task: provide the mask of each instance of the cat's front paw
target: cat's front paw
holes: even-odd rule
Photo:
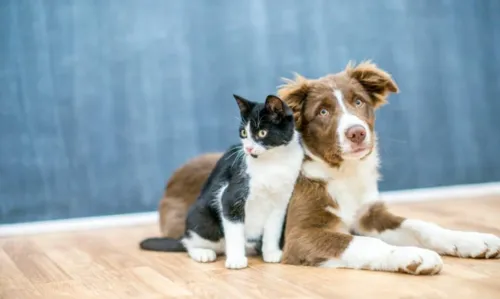
[[[239,269],[246,268],[248,265],[248,261],[247,257],[243,256],[241,257],[231,257],[226,259],[225,264],[226,268],[231,269]]]
[[[441,240],[443,247],[442,253],[448,255],[468,258],[489,259],[500,258],[500,238],[494,235],[485,233],[471,232],[449,231]]]
[[[274,250],[264,251],[263,254],[263,260],[268,263],[277,263],[281,262],[282,256],[282,250],[276,249],[278,250]]]

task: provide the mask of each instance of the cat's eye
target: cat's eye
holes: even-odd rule
[[[321,109],[319,113],[321,116],[325,116],[329,115],[329,111],[327,109],[323,108],[324,109]]]
[[[245,129],[243,129],[240,131],[240,135],[242,138],[246,138],[247,137],[247,133]]]
[[[267,130],[260,130],[258,131],[258,135],[260,138],[264,138],[267,134]]]
[[[356,107],[361,107],[363,105],[363,101],[359,99],[356,99],[355,103]]]

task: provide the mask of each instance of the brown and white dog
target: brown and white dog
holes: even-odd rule
[[[179,238],[185,233],[185,223],[189,207],[195,202],[201,191],[203,185],[218,161],[222,157],[222,153],[205,153],[188,161],[174,172],[168,181],[158,208],[159,212],[159,220],[160,230],[163,236],[173,238]]]
[[[408,219],[391,214],[380,199],[378,188],[379,164],[375,127],[375,110],[385,103],[389,93],[398,92],[398,87],[389,74],[369,62],[364,62],[356,66],[349,64],[343,72],[316,79],[308,79],[298,76],[279,88],[278,95],[293,109],[297,130],[301,133],[306,156],[290,202],[287,217],[282,262],[289,264],[402,272],[413,274],[436,274],[441,270],[443,262],[438,254],[475,258],[500,258],[500,238],[490,234],[449,230],[432,223],[414,219]],[[175,184],[181,186],[186,184],[176,179]]]

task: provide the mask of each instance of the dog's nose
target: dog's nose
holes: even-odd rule
[[[345,133],[346,137],[352,142],[356,144],[361,144],[365,139],[366,135],[366,131],[362,125],[354,125],[347,129]]]

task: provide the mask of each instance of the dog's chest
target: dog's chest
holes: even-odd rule
[[[327,184],[327,191],[338,207],[336,214],[339,216],[347,227],[352,227],[356,215],[361,206],[367,203],[378,199],[377,174],[369,169],[353,169],[353,171],[347,171],[337,170],[332,173],[333,175]]]
[[[353,223],[356,213],[363,203],[366,202],[369,197],[367,191],[367,186],[365,186],[358,181],[348,179],[343,180],[333,180],[327,183],[327,191],[337,206],[336,215],[339,216],[347,227],[351,227]]]
[[[378,173],[375,166],[377,161],[368,161],[352,163],[348,161],[340,168],[332,168],[318,162],[312,162],[306,163],[303,167],[304,174],[308,177],[320,179],[326,182],[326,190],[333,201],[332,203],[325,203],[329,206],[334,206],[334,209],[328,208],[326,209],[340,218],[346,227],[352,227],[354,221],[357,213],[361,206],[372,201],[378,200],[378,188],[377,184],[378,178]]]

